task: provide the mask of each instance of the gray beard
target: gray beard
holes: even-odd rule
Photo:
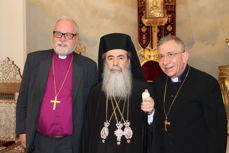
[[[102,89],[108,97],[118,97],[122,99],[126,99],[131,94],[132,86],[132,74],[130,69],[130,65],[129,65],[123,69],[117,66],[115,66],[110,69],[105,64],[104,69],[103,76]],[[121,71],[119,72],[114,72],[110,71],[113,69],[118,69]]]
[[[57,41],[55,45],[54,43],[54,50],[58,55],[65,56],[73,52],[74,49],[69,49],[71,50],[67,49],[62,49],[57,45],[60,44],[69,46],[68,42],[62,42],[58,41],[58,43]]]

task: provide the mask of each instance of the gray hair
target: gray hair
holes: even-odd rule
[[[77,33],[79,33],[79,28],[77,23],[74,19],[67,16],[63,16],[58,19],[57,20],[55,24],[56,25],[59,21],[66,20],[71,22],[75,25]]]
[[[159,47],[165,43],[169,41],[174,40],[176,43],[177,44],[181,47],[181,51],[185,51],[185,45],[183,41],[178,37],[173,35],[168,35],[160,39],[158,43],[158,47]]]

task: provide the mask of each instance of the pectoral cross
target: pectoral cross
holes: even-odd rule
[[[116,135],[117,139],[117,145],[120,145],[121,143],[121,138],[124,134],[123,133],[123,129],[122,131],[123,124],[119,122],[116,124],[116,126],[117,128],[114,133]]]
[[[55,110],[57,102],[58,103],[59,103],[61,102],[57,100],[57,96],[55,96],[55,100],[52,100],[49,102],[54,103],[53,106],[53,110]]]
[[[167,132],[168,129],[167,128],[168,125],[169,127],[170,123],[167,118],[166,118],[164,122],[164,127],[165,125],[164,130]]]

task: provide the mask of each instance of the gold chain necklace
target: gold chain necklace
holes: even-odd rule
[[[126,102],[126,99],[124,102],[122,112],[121,111],[119,107],[120,99],[119,100],[118,102],[117,102],[115,97],[113,97],[113,101],[111,97],[111,101],[113,112],[109,120],[109,123],[111,121],[113,114],[115,115],[116,123],[121,122],[121,119],[124,123],[125,122],[124,115],[124,110]],[[116,109],[117,109],[121,117],[120,121],[119,121],[116,113]],[[114,106],[114,101],[116,106],[115,108]],[[127,111],[128,113],[128,108],[129,109],[127,105]],[[129,99],[128,97],[128,102],[126,103],[129,103]],[[127,115],[127,121],[128,119],[128,114]]]
[[[188,65],[188,71],[185,76],[184,80],[181,85],[177,91],[175,96],[172,101],[171,105],[170,105],[168,110],[166,113],[165,107],[166,99],[167,87],[168,77],[167,77],[164,91],[164,95],[163,99],[164,97],[163,108],[165,117],[164,124],[164,129],[167,133],[167,126],[171,124],[172,123],[168,121],[168,116],[170,112],[173,105],[174,104],[178,94],[179,94],[180,91],[183,85],[186,80],[187,77],[189,73],[190,68]]]
[[[110,122],[113,117],[114,114],[115,116],[116,122],[118,122],[117,115],[116,114],[116,110],[117,108],[119,112],[122,120],[125,121],[123,115],[122,114],[123,114],[126,102],[124,100],[124,105],[122,111],[122,113],[121,112],[119,107],[118,106],[120,102],[120,98],[118,101],[118,103],[114,97],[113,100],[114,98],[116,105],[115,103],[116,107],[114,107],[114,104],[112,103],[114,103],[111,97],[111,102],[113,111],[109,119],[110,120],[107,120],[108,108],[108,99],[106,99],[106,121]]]
[[[72,65],[73,57],[72,55],[72,57],[68,67],[68,69],[66,73],[63,81],[59,90],[58,91],[57,93],[56,85],[55,70],[55,66],[54,62],[55,64],[54,57],[53,55],[53,68],[52,66],[53,70],[53,75],[54,85],[55,99],[50,101],[52,104],[53,102],[53,110],[55,110],[56,106],[56,104],[61,102],[62,101],[58,101],[57,98],[65,83],[67,77],[69,73],[71,65]]]

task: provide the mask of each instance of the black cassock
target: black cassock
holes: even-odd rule
[[[146,116],[144,112],[140,109],[140,105],[142,101],[142,93],[147,88],[151,93],[151,86],[145,82],[136,80],[133,80],[132,94],[129,101],[129,116],[130,126],[133,132],[133,136],[130,140],[130,143],[127,143],[127,139],[123,136],[121,139],[121,144],[117,146],[117,138],[114,134],[114,132],[117,128],[115,125],[116,121],[114,116],[112,117],[109,128],[109,134],[104,143],[102,142],[102,138],[100,137],[100,133],[106,119],[106,98],[104,94],[101,89],[101,82],[91,90],[89,97],[86,114],[85,125],[83,130],[82,151],[84,153],[143,153],[143,150],[147,149],[142,147],[145,146],[146,141],[145,132],[145,126]],[[108,119],[109,119],[113,110],[110,100],[108,102]],[[119,106],[121,110],[123,107],[123,101],[120,101]],[[124,117],[126,121],[126,106],[124,112]],[[116,113],[119,120],[121,118],[117,110]]]
[[[220,89],[216,79],[209,75],[194,68],[190,67],[190,71],[179,93],[178,93],[175,101],[168,116],[168,120],[171,124],[167,126],[168,131],[165,133],[164,120],[165,122],[164,105],[163,107],[164,99],[165,83],[168,76],[164,75],[160,76],[153,84],[155,104],[156,104],[155,108],[156,110],[154,118],[154,126],[157,125],[157,140],[154,136],[154,151],[156,147],[160,153],[225,153],[226,151],[227,128],[226,123],[226,117]],[[167,113],[172,102],[187,73],[187,67],[182,77],[182,82],[178,83],[171,83],[170,79],[168,79],[165,107],[166,113]],[[151,129],[156,130],[151,127]]]

